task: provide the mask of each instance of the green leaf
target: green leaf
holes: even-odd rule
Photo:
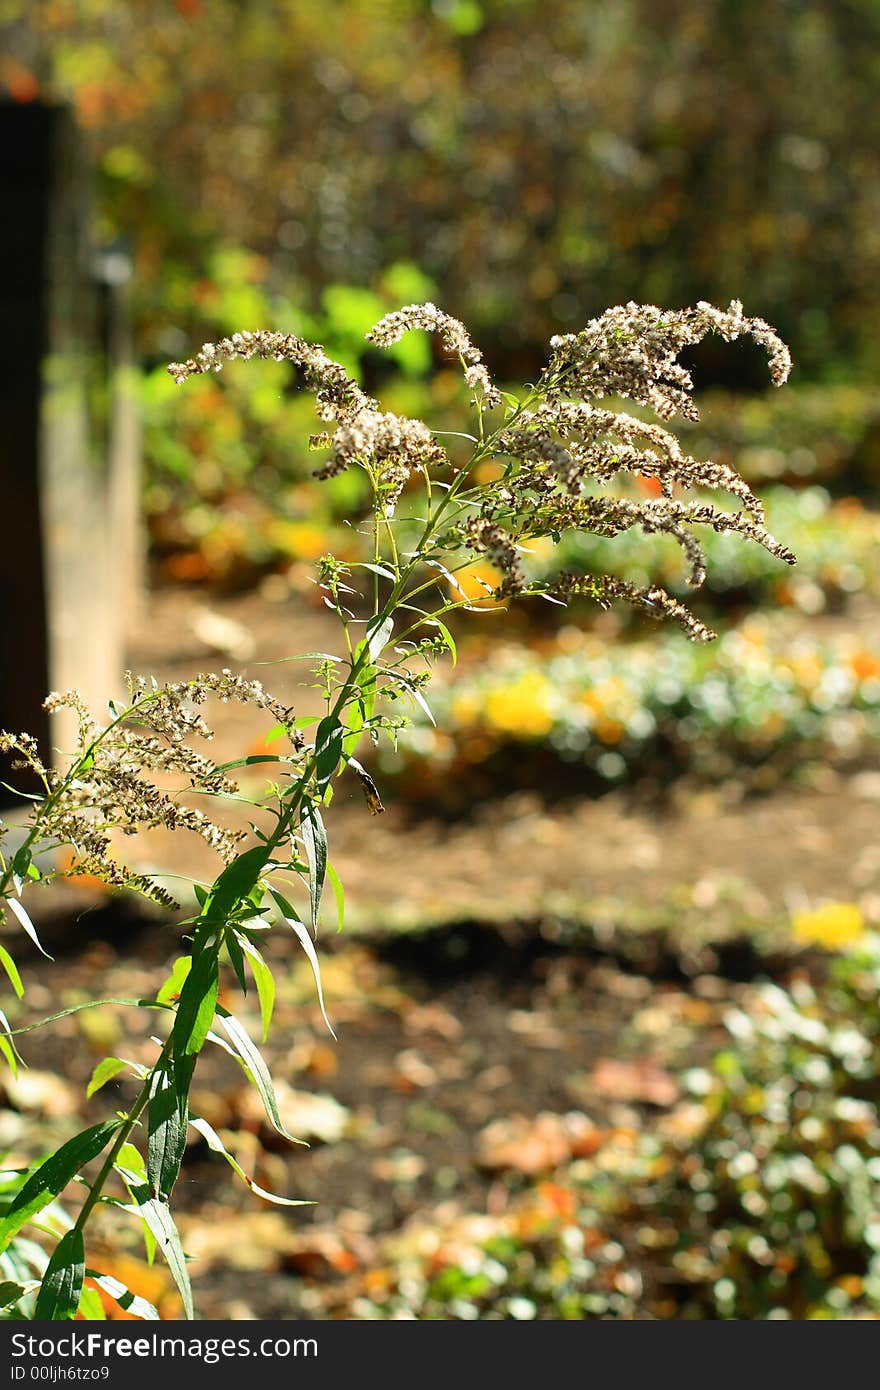
[[[143,1156],[135,1146],[126,1142],[120,1149],[114,1168],[126,1187],[134,1204],[133,1182],[140,1186],[147,1184],[146,1162]],[[135,1205],[128,1207],[118,1202],[125,1210],[132,1212],[139,1217],[143,1236],[147,1261],[151,1266],[154,1260],[156,1248],[156,1239]]]
[[[226,935],[225,944],[228,954],[242,992],[247,995],[248,983],[239,936],[237,932]]]
[[[71,1006],[54,1014],[15,1029],[9,1028],[5,1021],[5,1017],[0,1011],[0,1020],[5,1026],[8,1037],[13,1037],[32,1031],[86,1009],[115,1005],[139,1008],[160,1008],[160,1001],[148,999],[137,999],[117,997],[98,1000],[91,1000]]]
[[[157,993],[157,1003],[168,1004],[178,998],[192,967],[192,959],[190,955],[176,957],[170,974]]]
[[[219,989],[219,978],[218,943],[203,949],[194,959],[192,967],[183,985],[172,1031],[175,1058],[194,1056],[201,1050],[214,1017]]]
[[[258,881],[269,856],[268,846],[258,845],[242,853],[226,867],[217,880],[212,889],[203,913],[203,922],[225,924],[240,901],[247,898]]]
[[[22,1187],[0,1223],[0,1252],[6,1250],[17,1231],[61,1193],[83,1166],[100,1154],[122,1122],[116,1118],[91,1127],[81,1132],[63,1145],[37,1168]]]
[[[316,951],[308,932],[304,925],[295,914],[284,913],[282,908],[284,920],[297,936],[311,966],[315,980],[319,1004],[323,1019],[331,1035],[336,1039],[336,1035],[330,1023],[325,1009],[319,964]]]
[[[364,568],[377,574],[395,583],[397,577],[391,569],[385,566],[371,562],[361,561],[355,567],[360,568]]]
[[[106,1320],[106,1315],[98,1290],[91,1288],[83,1288],[80,1298],[77,1313],[78,1318],[89,1321]]]
[[[0,944],[0,961],[12,985],[14,992],[18,998],[22,998],[24,993],[24,987],[19,972],[13,959],[6,949]]]
[[[113,1276],[106,1275],[88,1268],[85,1275],[92,1280],[106,1293],[115,1300],[124,1311],[144,1320],[159,1320],[159,1314],[156,1308],[143,1297],[133,1294],[126,1286]]]
[[[283,756],[262,754],[260,755],[250,755],[229,761],[217,766],[215,771],[221,773],[247,766],[259,764],[287,762],[288,758]]]
[[[344,734],[343,726],[335,716],[327,716],[319,723],[315,737],[315,751],[316,771],[319,793],[323,793],[329,782],[336,772],[341,759]]]
[[[314,1205],[314,1202],[300,1199],[289,1199],[270,1192],[262,1188],[251,1179],[241,1167],[233,1155],[229,1153],[219,1136],[205,1119],[194,1118],[189,1122],[203,1137],[211,1150],[222,1155],[241,1179],[254,1194],[274,1204],[285,1206],[295,1206]]]
[[[229,1039],[234,1053],[243,1065],[246,1073],[262,1099],[267,1116],[277,1132],[292,1142],[301,1144],[305,1141],[298,1140],[287,1131],[282,1122],[270,1073],[261,1055],[245,1029],[238,1019],[221,1009],[218,1013],[218,1021]]]
[[[236,932],[236,939],[241,952],[248,957],[256,986],[260,1004],[263,1035],[263,1042],[267,1039],[275,1002],[275,984],[273,975],[264,958],[254,943],[242,934]]]
[[[404,687],[412,699],[416,702],[426,715],[432,725],[436,726],[436,721],[418,685],[410,680],[405,676],[398,672],[396,674],[397,678]]]
[[[32,856],[29,847],[22,845],[15,854],[12,861],[12,877],[16,891],[20,897],[25,878],[29,876]]]
[[[12,1073],[13,1077],[17,1078],[20,1064],[24,1064],[12,1040],[13,1034],[4,1011],[0,1010],[0,1053],[6,1061]]]
[[[151,1195],[165,1200],[169,1198],[177,1180],[185,1151],[189,1089],[195,1065],[195,1056],[182,1059],[170,1060],[154,1074],[152,1089],[148,1105],[148,1131],[147,1176]]]
[[[34,1283],[24,1284],[18,1283],[13,1280],[0,1281],[0,1309],[9,1307],[15,1304],[34,1287]]]
[[[75,1316],[79,1305],[85,1274],[85,1261],[82,1231],[75,1227],[63,1236],[56,1247],[47,1266],[36,1302],[34,1313],[34,1320],[72,1320]]]
[[[378,615],[367,623],[365,642],[370,661],[374,663],[392,636],[394,628],[394,620],[391,616],[379,619]]]
[[[434,616],[426,620],[425,625],[436,627],[442,636],[451,655],[453,667],[457,666],[457,646],[448,627],[439,619]]]
[[[44,949],[41,944],[35,928],[28,914],[22,904],[16,898],[6,898],[6,905],[14,914],[25,931],[42,955],[50,960],[54,959]]]
[[[327,836],[320,812],[316,804],[310,800],[306,800],[302,806],[300,825],[309,865],[309,883],[312,932],[317,933],[319,909],[326,875],[327,857]]]
[[[328,859],[327,866],[327,875],[334,893],[337,909],[337,930],[341,932],[344,926],[345,910],[345,901],[344,888],[338,873]]]
[[[94,1069],[88,1085],[86,1094],[89,1099],[114,1077],[127,1068],[131,1068],[140,1078],[146,1077],[146,1069],[139,1064],[117,1057],[108,1057],[99,1062]]]
[[[147,1187],[139,1185],[135,1174],[120,1169],[132,1193],[134,1207],[129,1209],[140,1215],[150,1230],[168,1265],[183,1300],[185,1317],[191,1321],[194,1317],[192,1294],[186,1260],[178,1232],[167,1203],[152,1197]]]

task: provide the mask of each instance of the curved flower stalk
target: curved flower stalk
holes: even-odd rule
[[[346,565],[327,555],[318,564],[318,580],[342,630],[340,652],[311,655],[326,707],[321,718],[298,717],[257,683],[228,671],[168,686],[128,677],[129,702],[99,726],[75,693],[49,696],[49,708],[72,706],[80,723],[78,745],[64,772],[45,766],[28,734],[1,735],[0,750],[13,753],[38,779],[23,843],[0,861],[0,889],[10,925],[38,938],[22,898],[52,875],[49,850],[68,844],[80,869],[174,905],[160,878],[127,868],[115,858],[115,838],[153,825],[194,832],[216,850],[223,864],[213,882],[193,885],[198,912],[186,921],[182,951],[169,978],[150,999],[105,1001],[145,1009],[157,1036],[151,1066],[114,1057],[98,1063],[88,1093],[115,1077],[133,1077],[136,1092],[126,1110],[83,1131],[14,1182],[0,1205],[0,1260],[7,1271],[36,1267],[11,1255],[34,1227],[53,1248],[37,1282],[5,1281],[7,1304],[20,1315],[57,1319],[94,1315],[95,1287],[144,1317],[155,1313],[86,1261],[85,1233],[98,1206],[137,1218],[167,1259],[190,1317],[193,1311],[187,1263],[169,1208],[190,1128],[226,1159],[257,1196],[287,1206],[298,1202],[259,1189],[207,1123],[190,1111],[190,1089],[200,1055],[209,1044],[233,1055],[261,1096],[270,1123],[286,1135],[266,1063],[241,1020],[219,1002],[221,980],[256,989],[265,1040],[271,1023],[275,986],[260,944],[271,927],[290,929],[310,962],[325,1020],[316,938],[326,883],[332,884],[342,925],[342,889],[329,861],[325,818],[338,778],[354,779],[372,815],[383,811],[379,790],[357,757],[362,741],[397,740],[407,721],[397,712],[408,699],[430,715],[424,692],[437,657],[457,654],[446,616],[472,605],[455,576],[483,554],[498,568],[497,598],[538,594],[557,602],[586,593],[602,604],[619,598],[678,622],[693,639],[713,635],[690,611],[658,586],[642,588],[605,574],[561,572],[549,580],[529,579],[524,554],[530,541],[577,529],[614,537],[633,527],[668,533],[681,545],[695,586],[706,574],[695,526],[735,532],[789,564],[793,555],[764,530],[761,505],[735,470],[688,457],[668,428],[594,403],[607,396],[626,397],[669,420],[677,410],[693,419],[692,383],[676,354],[711,331],[730,339],[748,334],[767,350],[776,385],[789,374],[788,352],[771,328],[733,304],[724,312],[707,305],[671,313],[636,304],[610,310],[579,333],[552,339],[547,368],[520,396],[499,390],[463,324],[431,304],[411,305],[387,316],[367,335],[377,347],[391,346],[411,329],[437,334],[441,350],[458,358],[475,413],[475,427],[452,452],[426,423],[386,412],[318,345],[272,330],[233,334],[168,369],[179,383],[236,359],[268,358],[293,364],[327,428],[311,438],[312,448],[326,451],[319,478],[360,467],[373,495],[372,558]],[[251,702],[270,715],[280,752],[218,765],[190,742],[211,737],[201,707],[210,698]],[[244,837],[190,802],[193,795],[242,800],[229,773],[253,762],[272,764],[273,778]],[[13,1069],[17,1064],[16,1037],[39,1024],[12,1026],[0,1012],[0,1051]],[[63,1229],[45,1215],[72,1185],[84,1198]],[[679,492],[720,488],[742,504],[736,511]],[[660,496],[627,495],[622,484],[634,474],[660,483]],[[396,516],[400,500],[418,483],[422,489],[415,516]],[[22,978],[4,945],[0,958],[16,994],[23,995]]]

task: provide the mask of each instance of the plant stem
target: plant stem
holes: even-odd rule
[[[101,1196],[104,1187],[113,1170],[120,1151],[129,1138],[149,1102],[155,1075],[167,1061],[170,1055],[172,1039],[169,1035],[156,1062],[144,1081],[142,1088],[127,1114],[99,1171],[91,1185],[89,1193],[76,1219],[75,1229],[83,1231],[90,1216]]]

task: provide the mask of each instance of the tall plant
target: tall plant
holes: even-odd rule
[[[279,332],[243,332],[204,347],[195,358],[169,367],[177,382],[220,369],[231,359],[271,358],[294,365],[327,428],[310,442],[326,454],[317,476],[362,469],[372,493],[371,558],[346,565],[327,555],[319,563],[319,582],[342,631],[339,652],[313,654],[326,708],[320,717],[298,717],[255,682],[228,671],[167,685],[128,676],[128,702],[110,705],[110,721],[98,725],[76,693],[50,695],[48,708],[70,707],[78,718],[78,745],[63,771],[45,766],[28,734],[3,734],[0,744],[39,779],[24,841],[0,862],[0,886],[10,924],[38,937],[21,897],[53,876],[51,851],[72,846],[77,868],[175,907],[165,887],[115,858],[116,836],[159,825],[197,833],[225,862],[212,884],[195,884],[198,913],[185,921],[184,951],[153,998],[104,1001],[144,1009],[159,1034],[151,1066],[112,1056],[96,1067],[88,1092],[126,1072],[140,1084],[128,1109],[82,1131],[32,1168],[0,1185],[0,1269],[8,1314],[60,1320],[97,1312],[92,1281],[130,1310],[150,1318],[156,1311],[86,1261],[85,1234],[99,1203],[138,1219],[171,1268],[188,1318],[194,1314],[187,1262],[169,1207],[191,1127],[227,1159],[256,1195],[285,1206],[299,1203],[264,1191],[247,1176],[208,1123],[190,1110],[191,1085],[199,1057],[209,1043],[234,1057],[258,1091],[271,1124],[285,1134],[269,1070],[242,1022],[219,1002],[220,977],[228,968],[245,992],[252,978],[259,1000],[265,1041],[272,1017],[275,984],[259,942],[275,925],[291,930],[311,964],[323,1013],[320,968],[314,942],[325,883],[332,882],[342,916],[342,888],[329,862],[325,818],[338,778],[355,778],[372,814],[383,810],[377,787],[357,756],[362,741],[395,740],[406,723],[397,713],[403,698],[424,707],[433,660],[457,651],[446,618],[471,604],[455,577],[478,556],[489,557],[500,575],[496,599],[538,595],[557,603],[579,593],[605,604],[618,597],[679,624],[694,641],[714,636],[692,612],[657,585],[641,588],[607,575],[566,572],[529,580],[523,559],[529,541],[577,529],[615,537],[634,525],[672,535],[684,551],[693,585],[701,584],[706,568],[694,526],[741,534],[790,564],[795,558],[765,530],[760,503],[732,467],[690,458],[666,427],[597,403],[608,397],[627,397],[667,421],[678,412],[693,419],[692,380],[677,356],[712,330],[731,340],[748,334],[768,350],[772,382],[782,385],[791,369],[788,351],[772,329],[734,303],[725,312],[706,304],[674,313],[634,304],[611,309],[580,332],[552,338],[547,365],[535,383],[517,394],[498,389],[463,325],[428,302],[388,314],[367,335],[376,347],[390,348],[412,329],[438,334],[444,350],[459,360],[474,408],[474,432],[452,436],[383,409],[319,346]],[[250,702],[267,712],[281,751],[218,765],[191,743],[211,736],[201,708],[209,698]],[[238,795],[230,773],[254,760],[272,764],[274,777],[247,832],[236,836],[187,801],[187,792],[224,798]],[[16,1038],[39,1023],[14,1029],[1,1013],[0,1049],[13,1071],[18,1063]],[[723,489],[742,505],[731,511],[706,500],[705,489]],[[24,989],[11,955],[2,946],[0,957],[16,995]],[[84,1197],[70,1218],[57,1201],[71,1184]],[[611,484],[633,476],[654,481],[652,494]],[[25,1230],[33,1227],[53,1243],[50,1256]]]

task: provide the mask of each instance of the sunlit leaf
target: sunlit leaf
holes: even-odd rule
[[[9,979],[15,993],[18,998],[22,998],[24,993],[24,986],[17,968],[14,961],[8,951],[0,944],[0,961]]]
[[[42,955],[51,960],[54,959],[44,949],[41,944],[34,925],[22,904],[16,898],[6,898],[6,905],[14,914],[25,931]]]
[[[284,1137],[295,1143],[303,1143],[288,1132],[282,1122],[271,1076],[265,1063],[257,1048],[238,1019],[221,1009],[218,1013],[218,1022],[228,1037],[234,1053],[243,1065],[246,1073],[260,1095],[267,1115],[274,1128]]]
[[[315,751],[316,773],[319,793],[323,793],[331,778],[335,775],[341,759],[344,734],[343,726],[335,716],[328,716],[319,723],[315,737]]]
[[[289,904],[285,904],[289,912],[282,911],[285,922],[293,930],[300,942],[313,971],[321,1014],[330,1033],[336,1040],[336,1035],[330,1023],[325,1008],[319,962],[315,948],[307,930],[297,916],[290,914]],[[273,890],[273,895],[278,899]]]
[[[256,986],[260,1005],[263,1034],[263,1042],[267,1039],[275,1002],[275,983],[271,970],[257,947],[244,934],[236,933],[236,938],[240,951],[248,957]]]
[[[248,1176],[231,1153],[227,1149],[218,1135],[207,1121],[201,1118],[192,1118],[190,1123],[203,1137],[212,1151],[222,1155],[245,1184],[256,1195],[273,1204],[292,1207],[296,1206],[315,1205],[311,1201],[285,1198],[264,1189]]]
[[[326,875],[327,857],[327,838],[325,828],[318,808],[313,801],[307,799],[302,805],[300,827],[304,842],[309,866],[309,885],[312,931],[317,933],[319,909]]]
[[[138,1318],[145,1320],[159,1320],[159,1314],[154,1305],[144,1298],[131,1292],[126,1285],[114,1277],[88,1268],[85,1275],[92,1280],[107,1294],[116,1301],[123,1310]]]
[[[188,1118],[188,1094],[195,1064],[195,1057],[169,1059],[154,1073],[147,1115],[148,1134],[147,1167],[148,1185],[152,1195],[164,1199],[170,1196],[178,1177],[185,1150]]]
[[[87,1098],[91,1098],[99,1090],[123,1070],[130,1069],[143,1080],[147,1073],[146,1068],[137,1063],[116,1056],[103,1059],[94,1069],[87,1087]]]
[[[167,1203],[151,1196],[147,1187],[139,1184],[136,1174],[129,1172],[123,1174],[127,1179],[134,1203],[132,1210],[141,1216],[149,1228],[168,1265],[183,1301],[185,1316],[188,1320],[194,1318],[192,1294],[186,1259],[177,1229]]]
[[[334,893],[337,909],[337,930],[342,931],[344,926],[345,910],[345,897],[343,885],[338,873],[328,859],[327,868],[327,875]]]
[[[48,1263],[37,1298],[34,1313],[35,1320],[72,1320],[75,1316],[79,1305],[85,1274],[85,1257],[82,1231],[75,1227],[64,1235],[58,1243]]]
[[[64,1144],[33,1172],[14,1199],[0,1225],[0,1251],[5,1250],[18,1230],[62,1192],[67,1185],[86,1164],[102,1152],[111,1137],[118,1129],[121,1121],[117,1119],[93,1126],[83,1131]]]
[[[195,1055],[201,1050],[214,1017],[219,989],[219,967],[217,947],[204,948],[195,959],[183,985],[172,1031],[175,1056]]]

